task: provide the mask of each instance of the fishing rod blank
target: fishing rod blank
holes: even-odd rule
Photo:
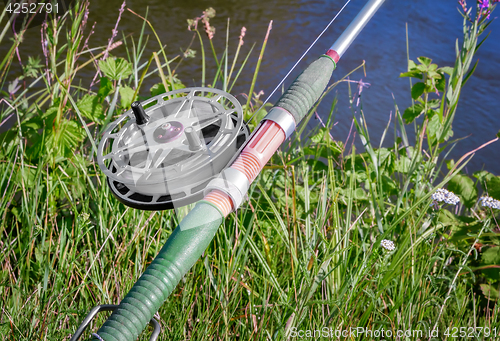
[[[336,63],[339,60],[371,18],[378,10],[385,0],[369,0],[368,2],[341,35],[330,48],[329,51],[334,51],[338,55],[338,59],[335,60]]]
[[[384,0],[370,0],[351,24],[332,47],[304,70],[290,86],[250,136],[242,132],[241,106],[228,94],[216,89],[201,88],[170,92],[140,104],[113,123],[104,135],[99,147],[98,159],[99,165],[108,178],[120,194],[114,193],[126,204],[135,208],[139,197],[140,208],[156,209],[157,203],[161,207],[161,195],[167,196],[166,206],[183,205],[203,197],[179,224],[155,258],[103,325],[91,338],[97,341],[135,341],[183,277],[196,262],[211,242],[224,218],[240,206],[251,184],[284,140],[290,136],[324,91],[340,58]],[[187,163],[203,172],[203,177],[191,172],[189,167],[182,167]],[[238,147],[238,136],[244,136],[242,146]],[[179,179],[180,183],[172,182],[172,177]],[[121,193],[122,185],[128,188]]]

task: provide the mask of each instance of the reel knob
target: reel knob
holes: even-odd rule
[[[169,209],[190,204],[203,198],[203,191],[209,181],[226,168],[250,135],[243,118],[243,112],[239,101],[228,93],[217,89],[196,87],[176,90],[139,102],[132,103],[131,108],[111,124],[106,130],[99,144],[97,158],[99,166],[106,176],[108,184],[113,194],[124,204],[138,209],[153,210]]]
[[[191,150],[194,151],[202,149],[204,147],[199,137],[197,132],[191,127],[187,127],[185,130],[186,137]]]
[[[146,114],[144,109],[141,104],[140,101],[136,101],[131,104],[132,113],[133,112],[136,119],[136,122],[139,126],[148,122],[149,118]]]

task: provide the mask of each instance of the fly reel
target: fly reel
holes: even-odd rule
[[[244,123],[241,105],[235,97],[223,91],[210,88],[196,87],[176,90],[156,96],[142,102],[134,102],[129,110],[112,123],[105,132],[98,148],[98,164],[107,177],[108,184],[113,194],[124,204],[138,209],[153,210],[169,209],[190,204],[203,198],[203,190],[211,179],[227,167],[249,136],[249,131]]]

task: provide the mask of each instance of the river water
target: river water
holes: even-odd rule
[[[269,23],[273,21],[272,28],[255,90],[269,94],[324,27],[343,5],[343,1],[301,0],[238,1],[234,0],[141,0],[127,0],[127,6],[143,16],[148,6],[148,17],[172,57],[178,54],[180,49],[188,46],[193,33],[187,30],[186,19],[199,16],[206,7],[214,7],[218,15],[210,21],[217,29],[213,42],[221,55],[224,46],[227,21],[230,17],[229,47],[232,61],[242,26],[247,28],[242,54],[247,53],[252,44],[257,43],[249,60],[251,67],[244,70],[232,92],[235,95],[248,92],[258,54]],[[407,78],[398,78],[400,73],[406,71],[406,24],[408,28],[410,58],[414,60],[420,56],[427,56],[440,66],[454,65],[456,39],[461,37],[463,19],[457,10],[458,4],[456,0],[438,0],[405,1],[387,0],[340,61],[333,79],[338,79],[366,60],[366,78],[361,70],[351,75],[351,80],[362,80],[372,85],[363,90],[363,106],[372,141],[377,146],[396,103],[402,111],[411,104],[409,82]],[[465,153],[491,140],[500,129],[500,22],[493,22],[488,29],[492,33],[476,55],[480,61],[475,73],[463,90],[454,125],[455,138],[467,137],[459,143],[450,156],[456,160]],[[365,0],[353,0],[284,84],[289,84],[306,65],[325,52],[364,5]],[[106,1],[91,1],[89,23],[97,22],[95,32],[90,41],[91,46],[105,45],[116,22],[121,1],[110,0]],[[325,100],[317,113],[325,120],[335,95],[339,99],[332,134],[336,139],[345,140],[351,127],[352,115],[349,105],[347,83],[342,83]],[[483,168],[500,175],[500,141],[479,151],[465,169],[469,173]],[[179,78],[188,86],[199,86],[201,82],[200,48],[196,40],[192,47],[197,51],[197,58],[182,63],[177,72]],[[21,56],[41,54],[39,27],[30,30],[21,48]],[[119,24],[119,35],[133,33],[137,40],[142,21],[126,10]],[[87,70],[80,74],[82,85],[88,87],[94,71]],[[146,52],[148,58],[158,47],[152,34]],[[213,60],[209,60],[207,73],[209,81],[216,72]],[[393,124],[384,146],[390,146],[393,139]],[[4,42],[0,48],[2,59],[9,46]],[[124,48],[113,51],[116,55],[125,55]],[[14,67],[11,72],[12,77],[18,75],[20,71]],[[309,124],[310,129],[320,121],[313,120]],[[271,98],[271,102],[278,100],[278,94]]]

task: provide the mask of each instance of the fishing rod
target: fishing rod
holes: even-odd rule
[[[112,310],[112,314],[92,337],[92,341],[135,341],[149,322],[155,329],[149,340],[155,340],[159,334],[159,325],[154,316],[182,278],[196,262],[209,245],[225,218],[242,204],[249,187],[278,148],[294,131],[325,90],[340,59],[363,28],[385,0],[369,0],[352,22],[330,48],[301,73],[251,134],[244,123],[242,107],[236,98],[221,90],[199,87],[176,90],[131,105],[131,109],[108,126],[98,147],[98,164],[107,177],[108,184],[113,194],[124,204],[138,209],[155,210],[176,208],[196,202],[195,206],[180,222],[158,254],[119,305],[101,305],[91,310],[70,340],[77,341],[99,311]]]

